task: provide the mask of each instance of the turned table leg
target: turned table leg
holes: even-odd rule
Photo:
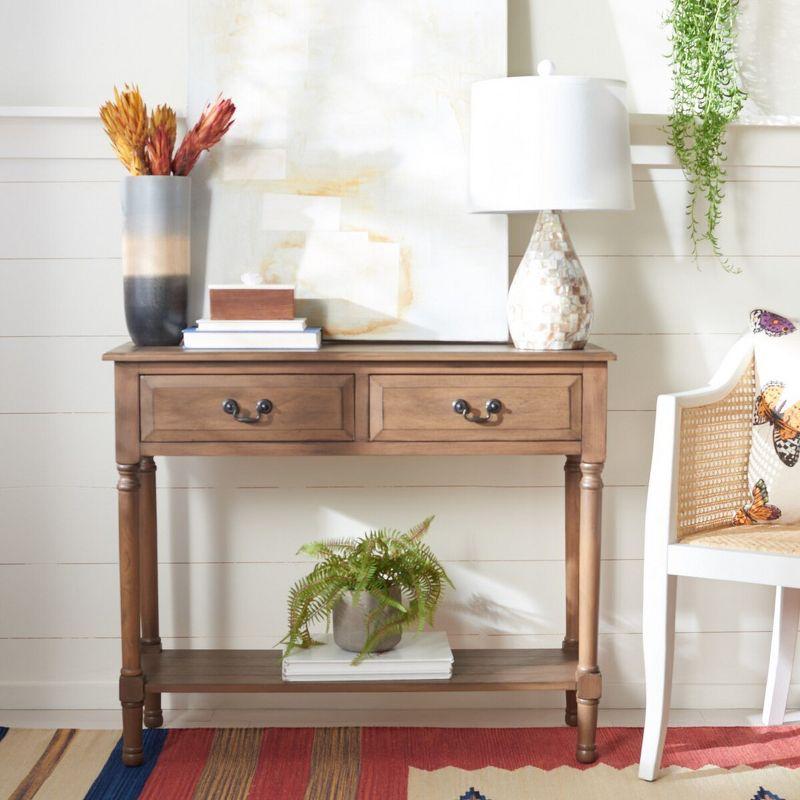
[[[153,457],[143,457],[140,463],[140,488],[139,511],[140,549],[140,596],[141,618],[141,653],[161,652],[162,648],[159,632],[158,603],[157,512],[156,499],[156,467]],[[160,694],[146,693],[144,701],[144,725],[149,728],[156,728],[163,725],[163,717]]]
[[[603,464],[582,462],[580,466],[582,476],[580,482],[580,541],[579,564],[579,632],[577,682],[577,717],[578,731],[577,760],[582,763],[591,763],[597,759],[596,736],[598,705],[602,689],[602,680],[598,664],[598,639],[601,524],[602,476]]]
[[[144,686],[140,654],[140,596],[139,573],[139,492],[138,463],[130,464],[118,464],[119,542],[119,570],[120,576],[122,668],[120,674],[119,689],[123,720],[123,737],[122,760],[127,766],[139,766],[143,759],[142,736],[142,720],[144,693]]]
[[[566,631],[562,646],[566,650],[576,650],[578,645],[579,556],[580,518],[580,460],[578,456],[568,456],[565,463],[565,563]],[[567,725],[577,726],[577,706],[576,691],[568,690],[566,694],[565,721]]]

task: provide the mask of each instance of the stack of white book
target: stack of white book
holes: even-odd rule
[[[324,643],[304,650],[297,649],[283,659],[282,666],[283,681],[296,682],[394,681],[405,680],[448,680],[452,675],[453,655],[445,632],[423,632],[419,633],[406,633],[395,648],[384,653],[369,655],[355,667],[351,663],[356,654],[341,649],[334,643],[332,634],[317,638]]]
[[[321,328],[307,326],[305,317],[283,320],[237,320],[199,319],[196,326],[183,330],[183,347],[188,349],[319,349],[321,345]]]

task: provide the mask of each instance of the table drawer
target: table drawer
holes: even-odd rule
[[[140,380],[141,440],[147,442],[242,441],[304,442],[309,441],[352,441],[354,429],[354,376],[338,374],[303,375],[297,374],[241,375],[231,374],[205,375],[143,375]],[[261,400],[267,401],[258,421],[252,421]],[[231,399],[227,412],[222,404]],[[238,421],[236,416],[252,420],[248,422]]]
[[[578,440],[581,435],[581,376],[576,374],[500,375],[441,375],[437,374],[395,375],[370,375],[370,439],[384,441],[501,441]],[[487,415],[487,402],[499,399],[501,406],[497,413]],[[462,401],[466,414],[453,409],[455,401]],[[483,421],[469,421],[478,418]]]

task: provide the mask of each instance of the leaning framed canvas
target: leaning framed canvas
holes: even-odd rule
[[[323,326],[326,338],[388,340],[505,341],[507,334],[505,307],[508,267],[507,221],[503,215],[471,215],[467,205],[468,101],[471,82],[506,75],[506,0],[314,0],[267,0],[220,3],[216,0],[191,0],[189,111],[195,119],[206,99],[221,91],[237,104],[236,121],[224,146],[208,157],[194,184],[194,213],[200,216],[193,241],[193,279],[198,298],[207,283],[236,283],[243,272],[260,272],[267,283],[295,284],[298,313]]]

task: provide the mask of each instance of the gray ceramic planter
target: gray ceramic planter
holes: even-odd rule
[[[375,597],[368,592],[360,592],[357,603],[354,602],[354,593],[348,592],[338,601],[333,610],[333,633],[335,643],[345,651],[360,652],[368,639],[367,618],[379,605]],[[380,640],[371,652],[384,652],[392,649],[401,641],[402,633],[398,632]],[[374,620],[370,626],[370,632],[375,630],[387,622],[397,617],[398,611],[392,608],[385,608]],[[402,594],[399,587],[391,587],[390,596],[398,602],[402,601]]]
[[[123,232],[122,237],[122,256],[126,323],[133,342],[140,346],[178,345],[181,341],[183,330],[187,324],[188,285],[190,266],[190,178],[179,176],[125,176],[122,187]]]

